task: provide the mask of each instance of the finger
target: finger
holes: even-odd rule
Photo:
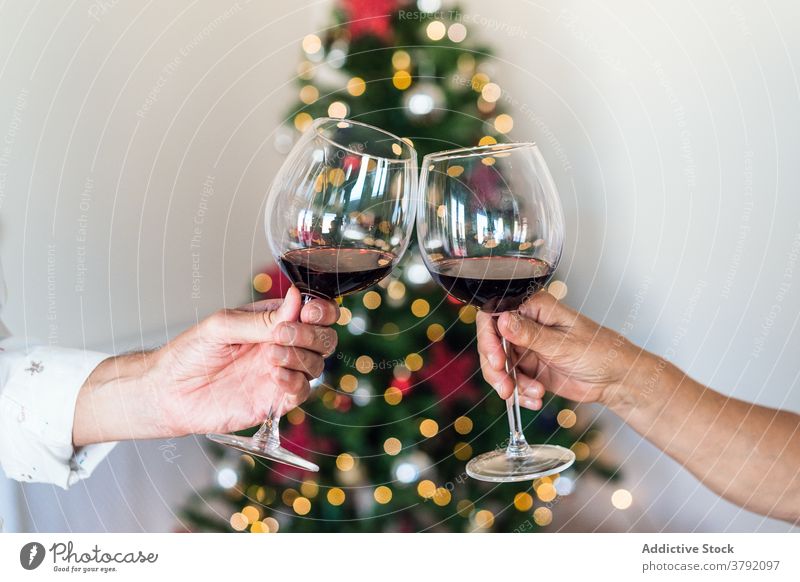
[[[545,291],[541,291],[534,294],[519,307],[519,313],[528,318],[541,324],[552,326],[556,326],[571,325],[577,316],[577,312],[560,302],[552,295]]]
[[[543,398],[545,391],[543,383],[518,371],[517,374],[517,385],[520,398],[537,399]]]
[[[270,364],[297,371],[304,373],[309,380],[320,376],[324,368],[324,361],[320,354],[316,352],[300,348],[289,347],[277,344],[265,344],[265,358]]]
[[[334,352],[338,341],[337,332],[331,328],[293,322],[281,322],[275,328],[272,340],[276,343],[286,346],[308,349],[327,357]]]
[[[310,391],[310,385],[305,375],[301,372],[281,367],[273,368],[272,375],[280,394],[283,393],[288,401],[292,396],[297,396]]]
[[[501,335],[513,344],[533,351],[539,353],[546,349],[552,339],[553,330],[529,318],[513,312],[503,312],[498,319],[498,329]]]
[[[273,338],[276,328],[284,322],[298,320],[301,307],[301,300],[300,293],[295,287],[291,287],[286,296],[279,304],[273,301],[263,301],[247,305],[240,308],[223,310],[212,315],[201,323],[201,333],[213,339],[230,344],[261,343],[269,341]]]
[[[490,366],[497,370],[503,370],[505,362],[505,355],[493,316],[479,311],[476,317],[478,348],[479,353],[483,355]]]
[[[339,318],[339,308],[335,301],[324,300],[315,298],[303,306],[300,315],[300,320],[304,323],[320,325],[333,325]]]
[[[514,387],[513,382],[509,375],[503,370],[498,370],[493,367],[488,365],[485,356],[480,355],[483,376],[487,383],[489,383],[502,399],[506,399],[511,396]]]
[[[541,410],[543,403],[541,399],[531,398],[524,397],[520,396],[520,406],[532,410]]]

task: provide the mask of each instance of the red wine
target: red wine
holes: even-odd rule
[[[539,259],[520,257],[495,256],[489,257],[439,260],[431,264],[430,271],[433,278],[449,293],[456,298],[491,313],[514,310],[531,294],[543,288],[553,272],[552,265]]]
[[[289,251],[282,256],[279,261],[282,270],[301,292],[332,299],[336,297],[360,291],[367,288],[381,280],[391,271],[395,255],[377,250],[330,247],[314,247]]]

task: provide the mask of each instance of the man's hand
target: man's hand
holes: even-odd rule
[[[334,302],[316,299],[303,306],[297,288],[292,288],[284,300],[267,300],[236,309],[221,310],[155,352],[117,357],[104,361],[90,376],[80,393],[76,407],[73,440],[76,446],[105,441],[139,438],[160,438],[198,433],[235,431],[259,424],[265,419],[273,399],[285,412],[305,400],[310,390],[309,381],[323,373],[324,359],[335,351],[337,334],[330,326],[338,319],[338,308]]]
[[[620,335],[598,324],[560,303],[552,295],[540,291],[519,307],[519,313],[503,313],[496,318],[481,312],[477,316],[478,346],[484,377],[505,400],[512,395],[513,382],[505,370],[505,356],[498,331],[512,346],[516,361],[521,405],[534,410],[541,408],[545,389],[576,402],[600,402],[610,406],[616,399],[624,398],[623,384],[629,381],[626,377],[636,359],[642,352]]]

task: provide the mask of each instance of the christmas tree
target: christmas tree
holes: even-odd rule
[[[219,487],[200,493],[184,510],[185,520],[194,531],[513,531],[525,524],[543,527],[551,523],[558,496],[571,493],[576,475],[588,469],[612,477],[614,470],[591,458],[591,444],[599,431],[579,419],[567,402],[552,397],[539,412],[523,411],[528,442],[548,442],[572,448],[579,460],[567,473],[524,483],[494,485],[473,480],[465,474],[465,464],[475,454],[501,447],[508,437],[505,403],[482,381],[475,344],[475,308],[459,304],[434,284],[412,247],[399,268],[372,290],[343,299],[338,323],[339,345],[306,404],[288,413],[282,424],[284,446],[319,464],[320,473],[308,473],[217,447]],[[288,126],[276,137],[276,149],[286,153],[295,139],[316,117],[347,117],[375,125],[410,140],[419,153],[507,140],[514,119],[503,110],[501,86],[493,79],[488,49],[473,42],[457,8],[441,12],[438,0],[417,2],[343,0],[335,7],[335,24],[322,35],[310,34],[302,40],[303,57],[298,72],[300,102],[290,113]],[[274,266],[253,278],[254,299],[282,296],[290,284]]]

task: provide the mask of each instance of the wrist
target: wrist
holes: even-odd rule
[[[672,375],[675,368],[670,362],[652,353],[642,350],[638,350],[627,359],[629,363],[619,375],[620,381],[610,385],[604,392],[603,404],[619,416],[623,418],[628,418],[633,414],[646,416],[650,414],[656,414],[668,396],[666,387],[670,383],[665,381],[665,377]]]
[[[142,438],[155,438],[159,435],[161,424],[157,416],[157,408],[151,405],[151,391],[146,380],[150,367],[148,354],[143,352],[109,358],[100,363],[91,373],[80,390],[76,404],[73,425],[73,446],[78,447],[97,443]]]

